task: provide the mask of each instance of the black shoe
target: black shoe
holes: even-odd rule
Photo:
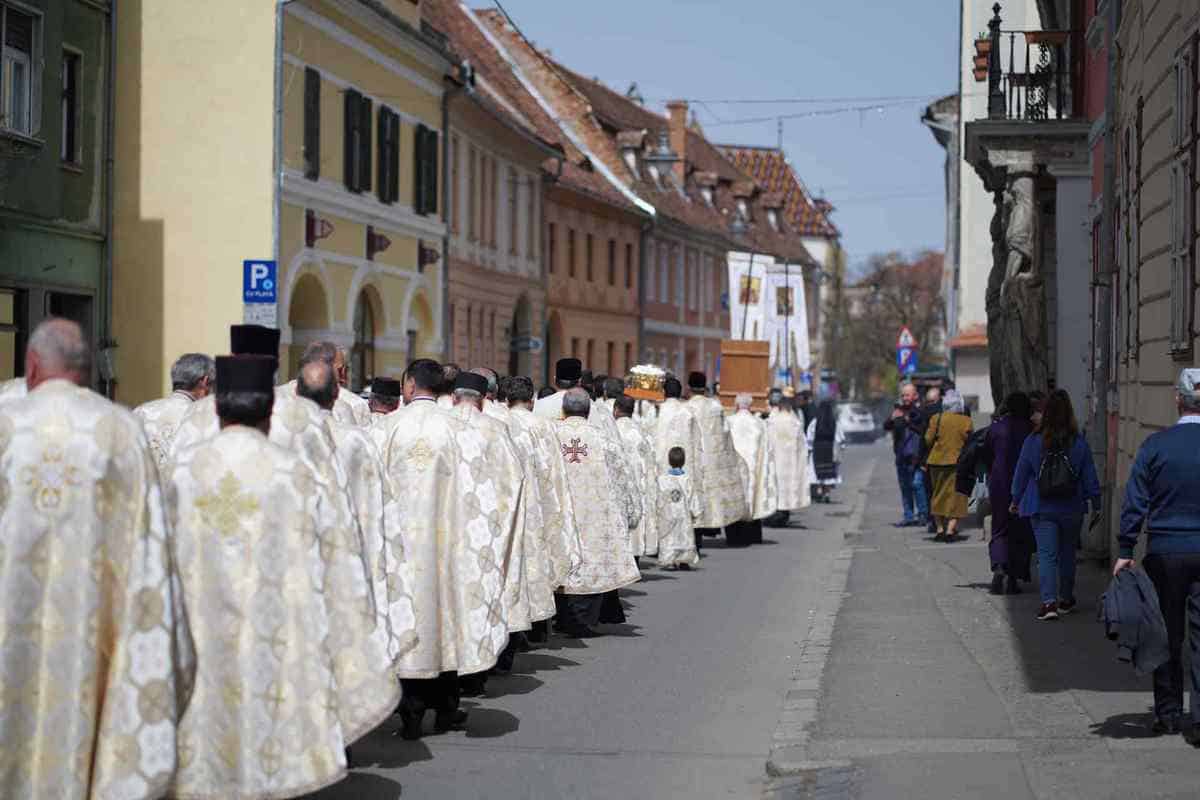
[[[556,631],[566,638],[593,638],[598,635],[594,630],[586,626],[557,626]]]
[[[926,530],[930,533],[937,533],[936,521],[931,520],[926,523]]]
[[[1057,604],[1057,607],[1061,617],[1072,613],[1075,609],[1077,604],[1075,600],[1068,601],[1060,599]]]
[[[1036,617],[1037,621],[1051,621],[1059,619],[1059,614],[1055,602],[1041,605]]]
[[[893,527],[898,528],[913,527],[915,520],[902,520],[893,524]]]
[[[400,731],[400,735],[404,740],[413,741],[421,738],[422,732],[422,724],[424,715],[424,711],[415,711],[408,709],[401,709],[400,714],[402,722],[402,727]]]
[[[1018,595],[1022,593],[1018,580],[1012,576],[1008,576],[1005,589],[1006,593],[1010,595]]]
[[[688,564],[684,563],[677,566],[680,571],[690,571],[692,567]]]
[[[993,575],[989,591],[993,595],[1002,595],[1004,592],[1004,579],[1005,577],[1003,573],[998,572]]]
[[[1184,740],[1190,745],[1196,748],[1200,748],[1200,724],[1193,723],[1191,727],[1184,732]]]
[[[454,729],[459,729],[464,725],[468,717],[468,713],[463,710],[443,710],[437,712],[435,720],[435,730],[439,733],[444,733]]]
[[[1179,718],[1169,718],[1165,720],[1156,719],[1151,728],[1152,733],[1157,736],[1168,735],[1178,735],[1181,731],[1181,724]],[[1191,733],[1194,734],[1197,728],[1193,727]]]

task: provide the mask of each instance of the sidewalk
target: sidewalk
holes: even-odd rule
[[[810,770],[778,780],[778,797],[945,798],[1091,798],[1196,797],[1200,792],[1200,754],[1178,737],[1150,738],[1150,677],[1138,678],[1129,665],[1117,663],[1115,645],[1105,639],[1095,616],[1097,598],[1107,585],[1108,572],[1096,563],[1079,563],[1078,612],[1054,623],[1034,620],[1039,600],[1033,584],[1021,596],[989,596],[989,564],[980,529],[971,530],[968,542],[939,545],[921,530],[890,527],[899,515],[898,493],[888,459],[880,458],[871,479],[860,532],[846,534],[853,557],[821,677],[816,720],[809,725],[804,753],[792,762]]]

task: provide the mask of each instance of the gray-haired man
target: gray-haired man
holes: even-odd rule
[[[1185,627],[1189,628],[1192,697],[1192,730],[1187,734],[1189,743],[1200,747],[1200,611],[1200,369],[1184,369],[1176,385],[1177,425],[1149,436],[1140,447],[1127,482],[1119,536],[1119,556],[1114,565],[1114,574],[1134,566],[1134,548],[1143,528],[1148,536],[1144,568],[1154,584],[1167,629],[1170,660],[1153,672],[1155,733],[1178,733],[1182,728],[1183,702],[1182,649]]]
[[[188,353],[179,357],[171,368],[172,393],[166,397],[145,403],[134,409],[133,413],[141,422],[149,440],[151,450],[160,466],[165,465],[166,455],[170,450],[170,442],[179,423],[193,402],[209,395],[215,383],[215,362],[210,356],[199,353]]]

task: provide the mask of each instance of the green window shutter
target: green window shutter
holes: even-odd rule
[[[390,121],[389,156],[389,192],[390,202],[394,203],[399,200],[399,189],[401,120],[398,114],[390,111],[389,117]]]
[[[352,192],[362,191],[359,180],[359,160],[361,152],[360,140],[361,110],[362,97],[356,90],[346,89],[344,96],[344,112],[343,181],[347,189]]]
[[[437,214],[438,208],[438,149],[439,132],[427,129],[425,138],[426,150],[424,161],[423,179],[425,183],[423,195],[426,204],[424,214]]]
[[[377,168],[377,196],[382,203],[389,203],[393,199],[389,197],[390,182],[389,169],[389,162],[391,153],[389,136],[390,132],[390,110],[385,106],[381,106],[377,118],[377,138],[379,145],[379,154]]]
[[[361,191],[370,191],[372,179],[372,101],[366,97],[360,99],[360,124],[361,136],[360,140],[361,152],[359,164],[360,169],[359,178]]]
[[[427,128],[422,124],[417,124],[414,130],[414,161],[413,184],[413,211],[418,214],[423,214],[425,206],[424,192],[425,188],[424,171],[424,156]]]

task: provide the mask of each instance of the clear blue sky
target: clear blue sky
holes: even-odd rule
[[[499,0],[529,38],[570,67],[623,92],[635,80],[648,104],[661,111],[666,100],[675,97],[699,100],[942,96],[957,91],[958,4],[947,0],[880,2],[873,0],[636,0]],[[823,193],[838,207],[834,216],[853,266],[875,252],[944,247],[943,151],[919,120],[924,104],[916,101],[878,111],[844,113],[785,121],[783,145],[793,165],[812,192]],[[857,101],[820,104],[693,106],[711,142],[775,145],[776,122],[724,126],[717,122],[863,105]],[[481,8],[488,0],[468,3]]]

